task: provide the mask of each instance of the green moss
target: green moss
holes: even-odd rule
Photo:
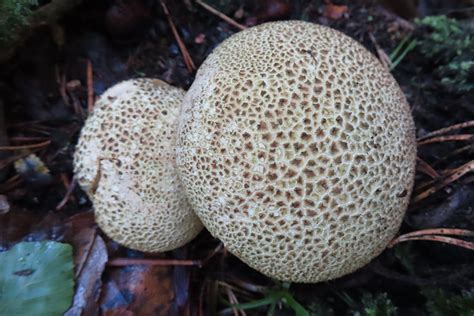
[[[439,289],[430,289],[428,290],[424,290],[423,293],[427,300],[426,305],[427,310],[429,313],[429,315],[436,316],[452,315],[465,316],[469,316],[474,315],[474,288],[469,291],[464,291],[458,294],[452,293]]]
[[[0,45],[6,45],[9,41],[13,39],[15,33],[19,28],[23,27],[28,24],[28,18],[32,12],[31,8],[39,3],[35,0],[2,0],[0,3]]]
[[[354,313],[354,315],[375,316],[392,316],[396,315],[397,308],[396,307],[386,293],[378,293],[374,295],[370,293],[364,293],[361,300],[362,302],[362,308],[358,311]]]
[[[422,54],[431,60],[435,65],[433,73],[437,81],[450,92],[467,92],[474,89],[474,83],[472,79],[472,74],[474,70],[474,29],[468,24],[464,24],[454,19],[451,19],[445,16],[431,16],[416,20],[418,26],[426,29],[419,38],[417,47]]]

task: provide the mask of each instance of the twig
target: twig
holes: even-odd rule
[[[41,141],[50,140],[46,137],[43,137],[27,136],[14,136],[9,138],[9,140],[12,142],[28,142],[37,141]]]
[[[93,80],[93,70],[91,61],[88,58],[87,63],[87,103],[88,113],[91,113],[93,109],[94,103],[94,99]]]
[[[232,289],[228,287],[225,287],[226,293],[229,299],[229,301],[232,305],[236,305],[239,304],[239,303],[236,296],[235,295],[232,291]],[[232,307],[232,310],[235,316],[240,316],[238,315],[246,316],[246,314],[243,309],[238,309],[234,307]]]
[[[466,152],[464,151],[469,151],[474,146],[471,144],[464,146],[453,151],[452,151],[447,155],[443,157],[442,157],[433,163],[434,166],[439,164],[444,161],[457,155]]]
[[[260,292],[261,291],[252,291],[245,288],[240,288],[236,285],[234,285],[227,283],[223,281],[216,281],[218,286],[227,287],[228,287],[234,291],[241,294],[242,295],[251,296],[253,295],[252,292],[263,294],[267,289],[264,290]]]
[[[211,13],[217,16],[228,23],[241,30],[243,30],[247,29],[247,27],[237,22],[231,18],[224,14],[220,12],[211,6],[205,3],[200,0],[196,0],[197,5],[198,4]]]
[[[205,264],[221,250],[222,250],[223,246],[223,243],[220,242],[210,253],[208,256],[201,260],[203,266]]]
[[[235,286],[232,285],[225,282],[219,281],[218,282],[220,285],[227,286],[231,287],[234,291],[238,291],[242,292],[246,291],[254,293],[260,293],[260,294],[264,293],[269,290],[268,289],[267,287],[260,285],[253,284],[239,279],[231,279],[227,282],[231,282],[235,284]]]
[[[202,282],[201,287],[199,294],[198,303],[198,316],[204,316],[204,295],[208,287],[208,283],[206,281]]]
[[[112,260],[108,262],[108,265],[113,266],[118,266],[135,265],[133,264],[141,265],[164,266],[172,265],[177,266],[198,266],[200,267],[207,263],[209,260],[223,248],[223,244],[219,243],[205,258],[197,260],[186,260],[164,259],[143,259],[121,258],[117,258]]]
[[[434,229],[427,229],[411,232],[400,236],[393,240],[389,243],[388,248],[390,248],[401,242],[416,240],[421,240],[434,241],[446,243],[451,244],[472,250],[474,250],[474,243],[451,237],[446,237],[446,235],[451,235],[467,237],[474,237],[474,231],[467,230],[463,229],[449,228],[436,228]]]
[[[467,173],[474,170],[474,160],[473,160],[455,169],[444,177],[444,179],[439,183],[434,185],[430,188],[422,192],[414,197],[412,202],[417,202],[424,199],[428,197],[440,189],[446,186],[455,181]]]
[[[387,19],[388,20],[393,20],[395,24],[396,27],[400,27],[405,30],[408,31],[414,31],[415,27],[413,23],[400,17],[395,13],[385,8],[381,7],[381,12]],[[390,33],[394,32],[393,26],[389,27],[387,31]]]
[[[70,96],[72,100],[75,113],[81,118],[79,119],[84,119],[85,115],[84,116],[84,112],[80,104],[80,102],[74,93],[75,92],[70,92]]]
[[[67,187],[67,190],[65,195],[61,201],[56,207],[56,211],[58,211],[60,210],[66,205],[70,198],[77,184],[75,176],[74,176]]]
[[[379,60],[383,66],[387,69],[391,69],[392,65],[392,61],[382,48],[379,46],[375,38],[371,32],[368,33],[368,34],[371,41],[375,47]]]
[[[427,139],[418,142],[418,146],[437,142],[458,141],[465,141],[474,140],[474,134],[460,134],[460,135],[440,136]]]
[[[75,275],[76,280],[77,278],[80,274],[81,274],[86,262],[89,257],[94,244],[96,240],[97,234],[97,229],[95,228],[93,228],[93,235],[91,239],[87,245],[86,251],[86,255],[81,258],[82,259],[76,267],[77,267]]]
[[[457,124],[431,132],[423,136],[418,138],[417,141],[421,141],[428,138],[442,134],[443,134],[456,130],[470,127],[474,127],[474,120],[470,121],[469,121]]]
[[[181,52],[186,66],[189,72],[191,73],[196,70],[196,67],[190,55],[175,26],[167,7],[163,0],[160,0],[160,3],[163,9],[163,11],[166,16],[171,29],[180,49]]]
[[[121,258],[116,258],[111,260],[106,264],[109,266],[120,266],[137,265],[160,266],[201,266],[201,260],[186,260],[164,259],[143,259]]]
[[[29,149],[40,148],[45,147],[51,144],[51,140],[49,140],[36,144],[23,145],[13,146],[2,146],[0,147],[0,151],[11,151],[18,150]]]
[[[58,79],[59,88],[59,92],[61,96],[64,103],[68,106],[70,106],[69,98],[68,98],[66,90],[66,75],[64,71],[61,75],[60,72],[60,70],[56,67]]]
[[[426,235],[452,235],[459,236],[474,237],[474,231],[466,230],[467,229],[446,228],[434,228],[430,229],[425,229],[407,233],[400,236],[396,239],[403,239],[408,237],[412,237]]]
[[[27,121],[19,122],[11,124],[8,124],[8,127],[11,128],[17,128],[28,127],[32,125],[40,124],[48,122],[45,120],[33,120],[31,121]]]
[[[3,193],[10,191],[15,188],[23,182],[23,181],[22,177],[18,174],[15,175],[7,180],[1,184],[0,185],[0,192]]]
[[[435,235],[424,235],[426,236],[408,237],[410,238],[398,239],[398,238],[390,243],[389,248],[392,247],[397,244],[403,242],[416,240],[433,241],[441,242],[450,244],[454,245],[471,250],[474,250],[474,243],[450,237],[441,236]]]
[[[33,122],[31,126],[24,126],[18,129],[24,132],[31,132],[36,133],[47,136],[47,137],[51,136],[51,133],[47,130],[49,130],[49,128],[39,125],[32,125],[34,124]]]
[[[236,304],[234,298],[235,298],[235,294],[233,297],[231,294],[231,290],[229,288],[225,288],[227,296],[228,296],[229,300],[229,301],[232,305]],[[231,308],[234,316],[239,316],[239,311],[234,307]]]
[[[417,157],[418,165],[418,169],[429,176],[434,179],[438,178],[440,176],[438,172],[435,170],[427,163],[423,160],[421,158]]]

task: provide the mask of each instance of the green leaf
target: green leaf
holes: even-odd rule
[[[63,314],[71,305],[74,292],[74,278],[72,249],[71,245],[50,241],[42,242],[24,242],[17,244],[8,251],[0,253],[0,315],[51,316]]]

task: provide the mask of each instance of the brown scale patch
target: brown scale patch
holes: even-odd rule
[[[178,130],[177,159],[180,176],[191,204],[209,231],[222,240],[228,249],[252,267],[269,276],[282,280],[297,282],[317,282],[336,278],[360,268],[381,252],[398,230],[408,203],[413,183],[416,152],[414,127],[409,108],[404,96],[394,79],[367,50],[350,38],[332,29],[305,22],[287,21],[264,24],[233,35],[217,47],[200,68],[193,84],[184,99]],[[230,217],[236,201],[242,200],[248,205],[247,212]],[[195,163],[204,157],[211,157],[221,164]],[[214,135],[219,124],[219,136]],[[240,232],[249,229],[250,234]]]

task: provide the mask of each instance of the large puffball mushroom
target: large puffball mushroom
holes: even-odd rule
[[[333,279],[349,273],[363,266],[380,253],[397,232],[407,207],[414,180],[416,150],[414,124],[406,99],[393,77],[372,54],[354,40],[335,30],[305,22],[288,21],[263,24],[233,35],[217,47],[201,66],[193,84],[185,96],[178,129],[177,160],[180,177],[191,205],[211,234],[223,241],[227,249],[253,268],[276,279],[297,282],[315,282]]]
[[[74,170],[80,185],[87,193],[93,202],[96,221],[101,228],[110,238],[127,247],[145,252],[160,252],[178,248],[193,239],[202,229],[201,223],[188,204],[177,175],[175,156],[176,131],[178,114],[185,92],[181,89],[173,87],[159,80],[149,79],[134,79],[117,84],[105,92],[96,103],[81,132],[74,157]]]

